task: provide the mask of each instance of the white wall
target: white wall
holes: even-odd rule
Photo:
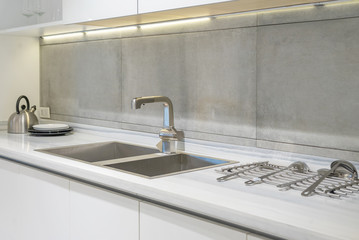
[[[16,99],[21,95],[26,95],[29,99],[31,105],[39,106],[39,42],[38,38],[4,36],[0,36],[0,122],[7,122],[9,117],[15,110]]]

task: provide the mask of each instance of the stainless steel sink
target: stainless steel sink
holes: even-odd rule
[[[183,154],[167,154],[161,153],[156,149],[116,142],[104,142],[102,143],[86,144],[35,150],[37,151],[49,154],[84,162],[99,166],[117,170],[149,178],[161,177],[176,174],[208,168],[227,164],[236,163],[233,161],[214,159],[206,157]]]
[[[102,143],[86,144],[55,148],[43,149],[36,150],[38,151],[58,156],[79,160],[89,162],[94,162],[107,160],[114,159],[124,158],[149,154],[158,153],[160,150],[145,147],[127,144],[119,142],[104,142]]]
[[[151,178],[164,176],[187,172],[191,171],[204,169],[216,166],[227,164],[234,163],[233,161],[223,160],[214,159],[205,157],[182,154],[175,154],[171,155],[165,154],[161,156],[156,156],[152,155],[144,159],[135,160],[118,162],[118,163],[107,164],[104,162],[99,164],[103,165],[103,166],[131,173],[145,177]]]

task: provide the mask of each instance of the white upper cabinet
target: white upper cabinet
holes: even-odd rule
[[[133,15],[137,14],[137,0],[100,0],[102,1],[94,0],[63,0],[63,17],[64,23],[76,23],[89,21],[109,18]]]
[[[15,1],[11,0],[0,0],[0,29],[9,29],[50,22],[54,21],[58,21],[62,19],[62,4],[61,0],[19,0]]]
[[[146,13],[160,11],[174,9],[188,7],[202,5],[215,3],[224,2],[228,2],[228,0],[170,0],[172,1],[164,0],[155,0],[151,1],[145,0],[138,0],[138,5],[139,13]]]
[[[36,14],[34,15],[38,15],[38,24],[42,23],[53,22],[62,20],[62,0],[32,0],[33,2],[34,1],[33,9],[32,11]],[[32,1],[30,0],[29,0],[26,1]]]
[[[15,0],[0,0],[0,34],[13,34],[27,36],[38,36],[80,31],[101,27],[114,27],[149,23],[207,16],[274,8],[319,2],[322,0],[293,0],[289,1],[277,0],[266,1],[260,0],[238,0],[234,1],[224,0],[101,0]]]
[[[29,25],[38,23],[37,22],[37,17],[25,16],[23,13],[23,6],[22,1],[15,1],[1,0],[0,5],[0,29],[14,28],[17,27]],[[27,13],[30,14],[30,12]]]
[[[6,30],[27,31],[26,27],[29,26],[28,29],[56,26],[68,24],[74,24],[82,22],[118,17],[133,15],[137,15],[137,0],[104,0],[100,1],[96,0],[15,0],[0,0],[0,30]],[[50,23],[53,22],[54,24],[43,24],[46,23]]]

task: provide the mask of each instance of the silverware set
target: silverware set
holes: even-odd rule
[[[227,167],[216,171],[226,175],[217,178],[217,181],[222,182],[238,178],[249,179],[245,183],[246,185],[251,186],[263,183],[274,185],[281,190],[284,191],[292,189],[302,191],[301,195],[306,197],[314,195],[320,195],[337,198],[344,197],[349,197],[358,192],[359,192],[359,183],[357,170],[353,164],[347,161],[342,160],[338,160],[331,163],[330,169],[320,169],[316,172],[311,171],[306,163],[299,161],[295,162],[286,167],[272,164],[267,161]]]

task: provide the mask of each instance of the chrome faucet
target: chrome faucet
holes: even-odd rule
[[[162,141],[162,153],[172,153],[176,152],[175,141],[179,141],[179,137],[183,135],[183,132],[179,132],[175,129],[174,125],[174,121],[173,106],[171,101],[168,97],[162,96],[149,96],[145,97],[138,97],[133,99],[131,103],[132,109],[139,109],[143,105],[147,103],[162,102],[164,107],[163,116],[163,127],[160,131],[159,136]]]

